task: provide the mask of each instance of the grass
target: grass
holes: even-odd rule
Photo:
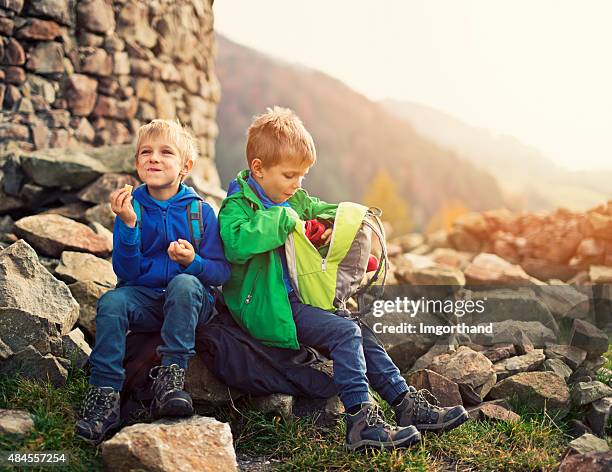
[[[252,457],[262,457],[271,461],[274,471],[430,471],[467,470],[490,471],[507,470],[512,471],[555,470],[571,437],[568,422],[577,415],[572,413],[562,421],[554,420],[542,413],[530,413],[528,409],[515,405],[522,420],[515,424],[507,422],[470,421],[455,430],[442,434],[426,434],[421,444],[404,451],[370,451],[363,453],[350,453],[344,450],[345,423],[341,420],[333,427],[325,429],[315,425],[312,418],[288,421],[254,411],[225,408],[217,410],[215,415],[219,420],[231,422],[236,451]],[[0,436],[0,450],[33,451],[67,451],[70,455],[70,465],[60,469],[74,471],[102,471],[101,451],[75,437],[73,431],[79,405],[87,388],[87,378],[83,371],[70,372],[67,384],[59,390],[47,383],[12,377],[0,379],[0,408],[22,409],[31,412],[35,419],[35,430],[25,438],[15,439]],[[385,403],[381,402],[385,416],[392,423],[392,413]],[[606,368],[612,368],[612,348],[606,355],[608,361]]]

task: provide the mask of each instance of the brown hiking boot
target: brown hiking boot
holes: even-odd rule
[[[417,391],[414,387],[410,386],[402,402],[393,407],[395,412],[397,424],[401,426],[408,426],[413,425],[420,431],[447,431],[460,425],[468,419],[468,414],[464,407],[460,405],[452,407],[444,407],[438,406],[436,397],[427,390],[423,389]],[[433,405],[427,400],[426,395],[435,403]]]
[[[407,447],[421,440],[421,435],[414,426],[402,427],[393,427],[388,424],[382,419],[378,406],[371,403],[363,403],[361,410],[353,415],[346,413],[346,438],[345,447],[351,451],[367,447],[380,449],[403,448]]]

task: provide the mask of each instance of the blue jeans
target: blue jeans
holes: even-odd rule
[[[161,358],[162,365],[178,364],[182,368],[187,369],[189,358],[195,354],[195,332],[198,325],[206,323],[211,317],[213,305],[210,293],[196,277],[188,274],[179,274],[171,280],[164,293],[143,286],[123,286],[105,293],[98,301],[96,320],[96,342],[90,358],[92,368],[89,384],[99,386],[109,386],[121,391],[125,377],[123,364],[127,331],[140,332],[161,332],[163,344],[157,347],[157,353]]]
[[[289,298],[297,331],[298,341],[302,344],[318,349],[333,360],[334,380],[339,392],[339,396],[346,409],[369,401],[368,390],[369,384],[389,404],[399,395],[408,390],[407,384],[385,350],[378,342],[373,332],[367,328],[361,329],[357,322],[312,306],[300,303],[295,293],[290,293]]]

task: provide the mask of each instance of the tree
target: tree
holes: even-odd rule
[[[386,169],[380,169],[365,192],[362,200],[366,206],[377,207],[383,209],[382,220],[390,223],[393,228],[394,235],[399,235],[407,233],[411,230],[412,226],[408,203],[399,195],[396,184]]]
[[[452,227],[453,222],[460,216],[469,212],[468,208],[464,205],[462,201],[457,199],[453,199],[444,202],[439,208],[437,212],[432,216],[427,225],[426,232],[428,233],[432,233],[438,230],[442,230],[449,231]]]

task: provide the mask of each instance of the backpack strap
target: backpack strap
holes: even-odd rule
[[[199,199],[194,199],[187,208],[187,216],[191,240],[197,254],[203,238],[202,236],[204,231],[202,216],[202,201]]]

